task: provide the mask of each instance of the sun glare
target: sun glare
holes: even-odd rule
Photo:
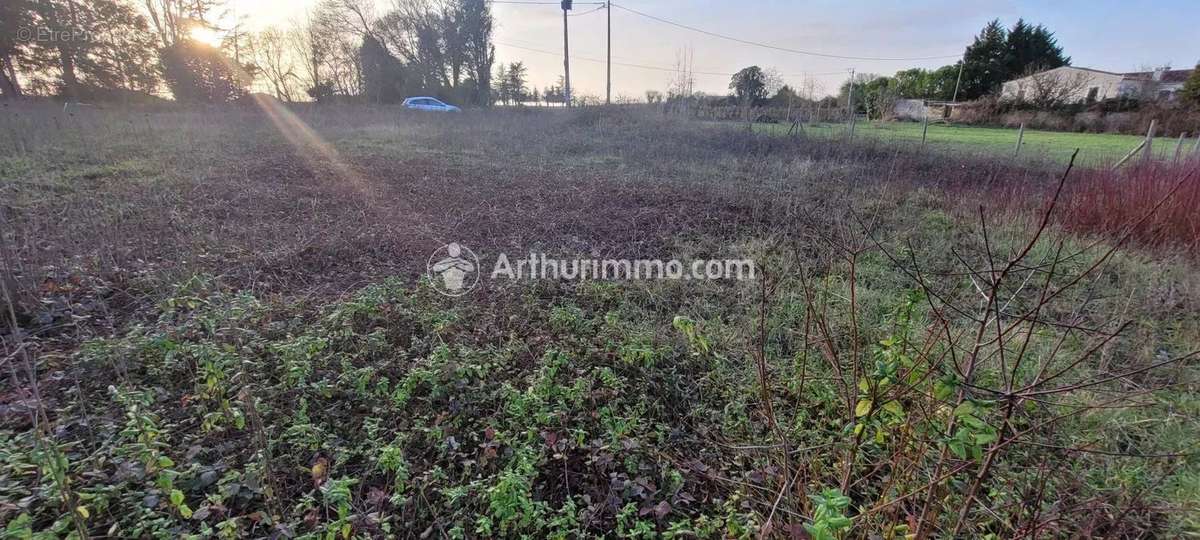
[[[192,40],[212,46],[217,47],[221,45],[222,36],[216,31],[214,29],[202,26],[197,26],[192,28],[189,34]]]

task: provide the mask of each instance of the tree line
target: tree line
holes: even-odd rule
[[[854,106],[858,113],[879,116],[898,98],[919,98],[937,101],[972,100],[997,92],[1006,81],[1036,72],[1070,64],[1070,57],[1064,55],[1053,33],[1041,25],[1031,25],[1022,19],[1006,30],[997,19],[989,22],[966,49],[962,61],[934,69],[913,68],[899,71],[890,77],[867,73],[859,73],[841,85],[836,100],[843,106],[849,103],[852,89]],[[795,104],[812,105],[817,102],[811,92],[799,92],[784,83],[774,70],[751,66],[734,73],[729,84],[730,93],[723,104],[756,107]]]
[[[899,71],[890,77],[861,73],[841,85],[838,99],[845,104],[853,90],[856,113],[876,116],[889,109],[892,102],[899,98],[913,98],[940,101],[968,101],[997,93],[1005,82],[1040,71],[1070,65],[1071,58],[1065,54],[1051,31],[1042,25],[1032,25],[1019,18],[1011,28],[1006,28],[997,20],[990,21],[966,48],[962,60],[953,64],[930,70],[917,68]]]
[[[524,63],[497,64],[492,37],[494,23],[488,0],[395,0],[389,9],[378,13],[370,0],[323,0],[290,25],[247,32],[239,22],[221,29],[224,0],[4,0],[0,5],[0,97],[17,97],[25,94],[54,95],[77,101],[135,100],[168,93],[180,102],[234,102],[255,87],[285,101],[314,100],[352,100],[391,104],[411,95],[429,95],[463,105],[562,103],[562,82],[539,89],[528,87]],[[858,113],[879,114],[899,97],[947,101],[973,99],[996,92],[1004,82],[1032,72],[1071,64],[1049,29],[1020,20],[1008,29],[995,19],[986,25],[967,48],[961,61],[935,69],[909,68],[887,77],[863,73],[842,84],[837,99],[845,105],[852,88]],[[730,104],[757,106],[815,100],[815,96],[784,85],[775,71],[752,66],[735,73],[730,83]],[[197,38],[205,33],[221,36],[219,44]],[[663,96],[647,95],[648,102]]]
[[[4,0],[0,5],[0,97],[19,97],[27,94],[60,96],[68,100],[138,100],[169,94],[179,101],[215,103],[238,100],[255,87],[283,100],[352,100],[391,103],[410,95],[430,95],[466,105],[488,105],[496,98],[493,80],[495,50],[492,40],[494,22],[488,0],[396,0],[387,11],[378,12],[370,0],[323,0],[290,25],[247,32],[239,21],[222,28],[225,6],[222,0]]]

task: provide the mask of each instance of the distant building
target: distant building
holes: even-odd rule
[[[919,99],[898,99],[895,104],[892,115],[901,120],[922,120],[929,114],[925,100]]]
[[[1171,70],[1164,67],[1150,72],[1137,72],[1125,74],[1126,85],[1137,94],[1148,97],[1152,99],[1169,100],[1175,99],[1177,95],[1193,72],[1193,69],[1177,70]]]
[[[898,99],[893,108],[892,117],[899,120],[921,121],[927,119],[933,121],[945,120],[951,117],[953,109],[963,103],[948,102],[919,99]]]
[[[1001,92],[1001,98],[1024,101],[1052,101],[1062,103],[1092,102],[1121,97],[1144,99],[1173,100],[1193,70],[1172,70],[1162,68],[1147,72],[1117,73],[1071,66],[1065,66],[1040,72],[1004,83]]]

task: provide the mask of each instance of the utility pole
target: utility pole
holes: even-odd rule
[[[564,46],[564,106],[571,107],[571,92],[570,79],[569,56],[568,19],[568,12],[572,7],[572,0],[561,0],[561,5],[563,12]]]
[[[607,14],[607,53],[606,76],[606,104],[611,104],[611,18],[611,10],[612,4],[610,0],[605,2]]]
[[[854,80],[854,68],[850,68],[850,75],[848,95],[849,130],[849,136],[852,140],[854,131],[855,117],[854,104],[853,100]]]
[[[954,93],[952,98],[952,102],[956,103],[962,76],[963,72],[963,68],[965,64],[965,58],[959,62],[959,69],[956,82]]]

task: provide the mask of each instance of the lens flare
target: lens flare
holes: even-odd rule
[[[188,36],[194,41],[206,44],[215,47],[219,47],[222,40],[221,34],[215,30],[211,28],[203,26],[196,26],[191,29]]]

